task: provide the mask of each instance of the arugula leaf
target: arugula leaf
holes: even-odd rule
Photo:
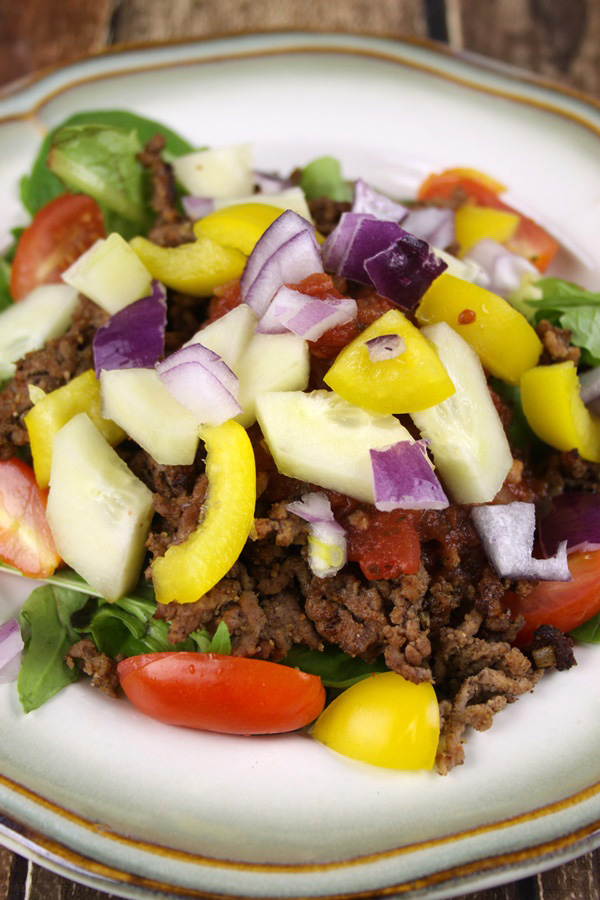
[[[570,636],[583,643],[591,643],[600,644],[600,614],[597,614],[585,623],[570,632]]]
[[[325,156],[314,160],[303,168],[300,179],[300,185],[306,196],[307,200],[311,200],[324,196],[340,202],[351,202],[353,193],[351,187],[344,181],[339,161],[333,157]]]
[[[561,279],[548,277],[537,280],[535,284],[542,292],[542,298],[526,301],[532,313],[533,324],[537,324],[543,319],[547,319],[552,325],[571,330],[573,343],[582,349],[582,362],[592,366],[600,364],[600,293],[589,291],[579,286]]]
[[[295,645],[290,650],[285,658],[279,662],[285,665],[297,668],[306,673],[321,676],[323,684],[327,687],[342,689],[349,687],[374,673],[385,672],[389,671],[382,658],[372,664],[366,663],[362,659],[351,657],[338,648],[334,647],[327,647],[324,651],[312,650],[303,645]]]
[[[93,588],[79,575],[71,569],[67,568],[63,568],[58,570],[52,575],[44,579],[46,583],[82,593],[89,597],[90,596],[101,598],[99,592]],[[152,586],[141,580],[133,591],[126,598],[154,601],[154,592]],[[0,570],[5,570],[15,575],[26,577],[17,569],[5,563],[0,560]]]
[[[64,192],[64,184],[46,167],[47,158],[56,133],[63,127],[91,125],[115,128],[129,133],[136,132],[139,143],[143,145],[153,136],[158,133],[162,134],[166,141],[166,151],[174,158],[190,152],[194,149],[189,143],[163,124],[122,110],[97,110],[73,115],[48,133],[36,158],[30,175],[22,177],[20,186],[22,202],[28,211],[33,215],[48,202]],[[121,230],[114,228],[110,229],[107,222],[107,230]]]
[[[87,598],[83,593],[47,584],[34,590],[23,606],[19,618],[25,648],[23,660],[18,679],[18,693],[24,711],[29,712],[39,707],[64,687],[78,679],[79,671],[69,669],[64,660],[64,656],[78,637],[71,625],[71,616],[86,604]]]

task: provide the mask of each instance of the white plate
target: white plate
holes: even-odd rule
[[[304,735],[240,739],[163,727],[138,715],[124,702],[110,701],[81,683],[67,689],[41,709],[25,717],[19,708],[14,685],[0,687],[0,837],[9,846],[70,877],[127,897],[224,896],[303,897],[380,893],[444,897],[551,867],[598,844],[600,815],[600,650],[581,646],[576,669],[544,678],[536,690],[498,717],[491,732],[469,734],[466,765],[445,778],[432,773],[406,774],[376,769],[341,759]],[[21,219],[16,184],[36,152],[40,134],[72,112],[95,108],[128,108],[165,122],[199,145],[253,141],[260,167],[287,170],[325,152],[341,157],[348,177],[361,176],[398,195],[412,194],[425,173],[457,165],[479,167],[510,185],[510,199],[552,227],[575,253],[562,251],[556,271],[600,288],[600,166],[600,111],[579,96],[556,93],[546,86],[420,45],[349,36],[286,34],[249,36],[144,49],[98,57],[54,72],[0,102],[0,194],[4,199],[3,229]],[[10,617],[32,585],[7,574],[0,580],[0,620]]]

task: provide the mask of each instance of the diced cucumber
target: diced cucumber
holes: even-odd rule
[[[370,449],[380,449],[404,440],[412,440],[409,433],[394,416],[373,414],[346,402],[331,391],[304,392],[264,392],[256,397],[256,416],[279,471],[283,474],[322,486],[370,503],[374,503]]]
[[[430,441],[436,467],[445,485],[456,502],[468,504],[490,502],[501,488],[513,462],[511,451],[501,422],[490,395],[484,372],[476,352],[447,324],[442,323],[422,328],[422,333],[436,346],[439,356],[456,388],[456,393],[438,405],[412,414],[412,418],[424,437]]]
[[[177,402],[153,369],[132,368],[107,371],[102,371],[101,378],[102,412],[104,416],[113,420],[157,462],[162,465],[190,465],[194,460],[198,443],[198,420]]]
[[[473,260],[461,260],[454,256],[436,247],[432,247],[433,252],[447,264],[446,274],[450,274],[460,279],[486,287],[489,282],[489,278],[481,266]]]
[[[62,275],[63,281],[94,301],[112,315],[133,302],[150,294],[152,277],[150,273],[126,241],[118,233],[111,233],[108,238],[99,240],[72,264]]]
[[[185,346],[196,343],[201,344],[219,355],[231,369],[237,373],[238,364],[254,333],[257,322],[257,316],[248,305],[242,303],[222,317],[213,322],[205,328],[197,332]]]
[[[69,421],[57,434],[54,441],[50,490],[47,507],[47,517],[60,556],[97,591],[108,600],[115,601],[134,587],[138,580],[145,553],[145,544],[153,512],[151,491],[137,478],[104,439],[84,412]]]
[[[199,151],[176,158],[172,162],[176,178],[190,194],[203,197],[232,197],[251,194],[254,186],[253,167],[253,149],[251,144],[238,145]]]
[[[77,302],[77,290],[67,285],[54,284],[37,287],[23,299],[5,309],[0,315],[0,381],[13,377],[16,370],[15,363],[24,357],[26,353],[42,348],[47,341],[63,334],[70,326],[73,312]]]
[[[300,187],[293,187],[283,191],[271,194],[251,194],[243,197],[223,198],[219,198],[215,200],[215,208],[218,209],[232,205],[251,203],[259,203],[276,207],[282,210],[292,210],[310,222],[312,222],[312,218],[310,212],[304,193]]]
[[[274,335],[254,334],[236,370],[239,380],[238,402],[244,411],[235,418],[243,427],[248,427],[256,421],[256,396],[262,392],[303,391],[308,386],[310,367],[309,351],[306,341],[291,333]]]

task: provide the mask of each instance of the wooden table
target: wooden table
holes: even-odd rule
[[[447,41],[454,49],[465,49],[506,61],[600,97],[600,3],[589,0],[326,0],[177,0],[96,0],[85,3],[80,0],[0,0],[0,86],[44,67],[48,67],[118,43],[210,35],[225,31],[297,28],[408,35]],[[600,897],[600,850],[561,867],[507,886],[470,895],[475,900],[591,900]],[[0,900],[104,900],[108,895],[76,885],[0,848]]]

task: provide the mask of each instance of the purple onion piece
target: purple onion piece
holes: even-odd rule
[[[215,204],[213,198],[188,195],[189,196],[183,196],[181,201],[184,211],[190,220],[196,221],[206,216],[215,210]]]
[[[0,627],[0,683],[7,683],[16,680],[21,664],[21,653],[24,648],[19,625],[16,619],[12,619]]]
[[[274,194],[285,190],[293,186],[292,181],[288,178],[284,178],[274,173],[269,173],[262,171],[254,170],[254,177],[255,183],[261,194]]]
[[[326,270],[332,272],[337,272],[340,265],[348,250],[360,223],[366,219],[376,218],[369,214],[357,214],[348,212],[343,213],[338,224],[328,237],[322,247],[323,264]]]
[[[472,508],[472,516],[476,529],[489,560],[499,576],[514,579],[554,581],[571,581],[567,560],[567,544],[566,540],[559,545],[554,556],[546,559],[534,559],[532,555],[535,527],[535,507],[533,503],[514,502],[506,505],[488,505]]]
[[[406,351],[406,342],[400,335],[394,334],[388,334],[369,339],[364,343],[368,351],[370,360],[373,363],[389,360],[397,357]]]
[[[215,375],[198,362],[186,362],[162,372],[159,377],[177,401],[194,415],[201,424],[218,425],[239,414],[242,410],[236,400]]]
[[[285,210],[264,233],[255,246],[247,261],[240,283],[241,287],[242,299],[247,302],[247,296],[255,280],[265,265],[279,248],[291,239],[303,232],[308,231],[317,249],[317,245],[313,225],[291,210]]]
[[[312,274],[323,272],[320,253],[313,234],[308,229],[304,229],[278,247],[266,261],[246,293],[245,301],[260,318],[264,314],[277,290],[286,282],[297,283]]]
[[[567,541],[567,553],[582,551],[590,552],[600,549],[600,495],[582,491],[570,491],[544,501],[539,508],[539,536],[544,555],[548,557],[554,554],[562,542]]]
[[[501,244],[490,239],[483,239],[473,246],[464,257],[464,261],[473,261],[482,268],[488,279],[487,289],[503,297],[507,298],[521,287],[524,277],[539,278],[539,272],[530,262],[520,255],[514,254]]]
[[[287,505],[287,509],[309,523],[310,527],[309,541],[309,563],[312,571],[318,577],[330,577],[334,575],[347,563],[347,542],[346,533],[342,526],[335,521],[329,500],[323,492],[315,492],[304,495],[303,499]]]
[[[365,268],[365,260],[392,246],[406,233],[396,223],[372,218],[364,218],[359,224],[345,254],[337,268],[337,274],[341,275],[363,284],[371,285],[372,281]]]
[[[447,268],[447,264],[432,252],[427,243],[403,231],[402,236],[391,246],[364,261],[364,268],[371,282],[379,294],[406,310],[413,310],[433,281]]]
[[[110,317],[107,323],[99,328],[93,339],[93,350],[95,371],[98,379],[102,370],[110,370],[126,368],[152,368],[164,352],[164,346],[166,322],[166,290],[159,282],[153,281],[151,295],[132,303]]]
[[[159,376],[171,369],[184,363],[199,363],[216,376],[226,389],[237,399],[239,388],[239,381],[236,375],[218,354],[199,343],[194,343],[183,347],[168,357],[156,366],[156,370]]]
[[[454,210],[431,207],[421,209],[411,210],[407,216],[402,222],[403,229],[418,238],[442,250],[451,245],[455,239],[455,215]]]
[[[372,214],[379,219],[397,222],[403,219],[408,211],[406,207],[374,189],[362,179],[358,179],[355,184],[355,194],[351,212]]]
[[[406,439],[383,450],[370,450],[374,487],[375,506],[378,510],[387,511],[398,509],[443,509],[449,507],[449,502],[429,460],[425,441],[412,442]]]
[[[300,501],[295,501],[287,505],[286,509],[311,524],[323,522],[335,523],[335,519],[332,511],[330,502],[326,494],[322,492],[312,492],[304,495]],[[338,526],[342,531],[342,526]]]
[[[581,398],[584,403],[592,414],[600,416],[600,366],[583,373],[579,376],[581,391]]]
[[[354,320],[357,316],[356,301],[351,298],[336,298],[330,297],[325,299],[315,298],[282,285],[276,293],[267,310],[256,329],[258,333],[274,334],[289,331],[306,340],[315,341],[332,327]]]

